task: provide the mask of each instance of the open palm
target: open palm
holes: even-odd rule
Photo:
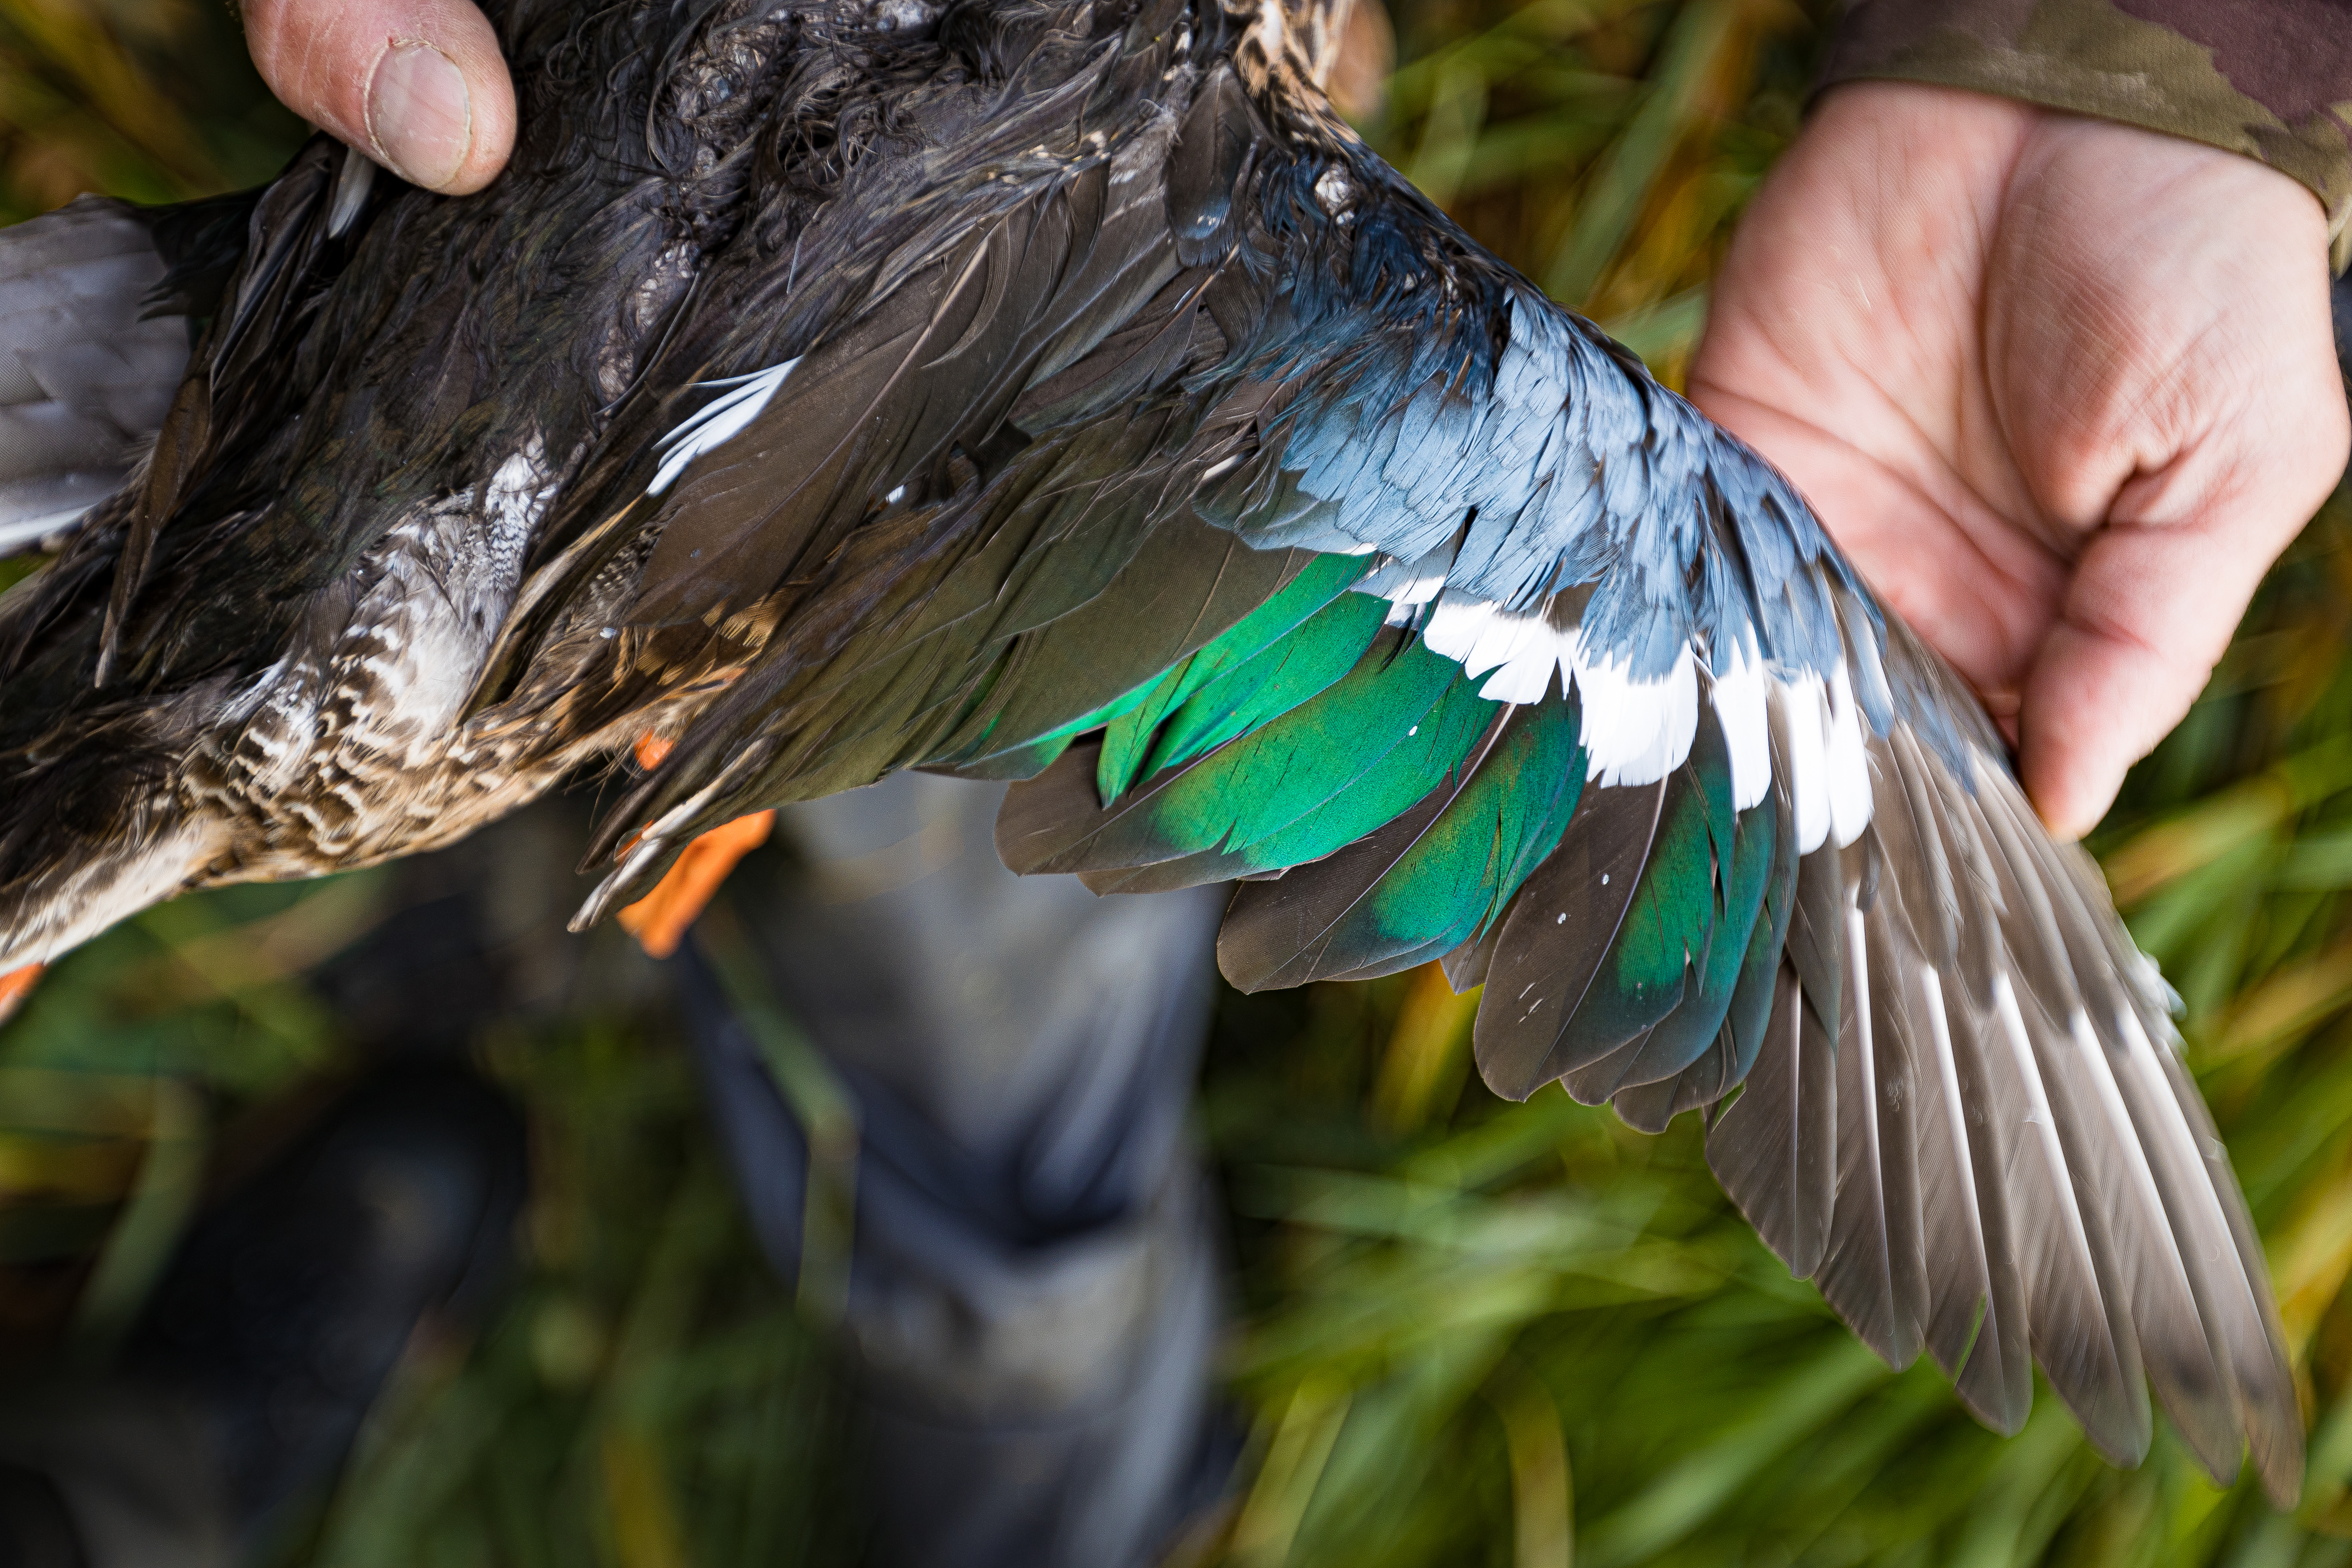
[[[1696,402],[1790,473],[1882,595],[1972,681],[2019,747],[2022,780],[2053,830],[2079,836],[2106,810],[2126,768],[2179,721],[2202,687],[2263,573],[2331,489],[2352,441],[2330,336],[2326,217],[2307,190],[2249,159],[2162,135],[1956,90],[1866,82],[1834,89],[1756,199],[1728,256],[1690,384]]]

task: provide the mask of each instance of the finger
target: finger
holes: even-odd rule
[[[469,0],[247,0],[244,10],[249,46],[264,80],[287,106],[415,184],[456,195],[481,189],[502,169],[514,143],[516,111],[512,85],[491,25]]]
[[[2231,481],[2213,489],[2194,484],[2199,455],[2126,488],[2118,509],[2161,520],[2184,506],[2194,509],[2194,522],[2125,521],[2093,534],[2055,624],[2027,679],[2021,721],[2020,774],[2031,798],[2053,834],[2078,838],[2106,814],[2131,763],[2148,753],[2181,719],[2204,689],[2267,568],[2316,508],[2342,470],[2349,435],[2340,385],[2332,376],[2301,378],[2310,400],[2273,431],[2280,439],[2242,454]]]
[[[2053,626],[2026,685],[2019,721],[2019,773],[2031,800],[2053,836],[2069,840],[2082,837],[2107,813],[2131,764],[2147,754],[2189,710],[2223,651],[2245,597],[2233,592],[2205,604],[2169,605],[2168,626],[2158,629],[2071,611]],[[2136,570],[2116,575],[2140,580],[2150,593],[2161,593],[2160,572]]]
[[[2058,120],[2019,163],[1987,288],[1987,358],[1998,418],[2053,536],[2083,540],[2079,567],[2024,688],[2020,768],[2029,794],[2054,832],[2079,836],[2106,811],[2130,763],[2151,750],[2198,698],[2264,573],[2342,474],[2348,438],[2343,387],[2333,356],[2325,214],[2305,187],[2252,160],[2104,122]]]

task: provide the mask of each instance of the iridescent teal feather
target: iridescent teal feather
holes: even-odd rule
[[[1771,867],[1764,880],[1763,904],[1753,928],[1727,1009],[1724,1026],[1731,1032],[1733,1049],[1727,1083],[1742,1081],[1756,1061],[1769,1022],[1795,894],[1796,855],[1793,825],[1787,816],[1784,800],[1777,795],[1742,817],[1743,832],[1749,831],[1748,818],[1771,814]]]
[[[1663,1082],[1696,1065],[1721,1035],[1772,884],[1779,825],[1772,810],[1760,806],[1740,816],[1730,859],[1718,861],[1712,891],[1718,900],[1705,950],[1689,952],[1681,1000],[1668,1014],[1603,1059],[1567,1078],[1571,1092],[1605,1100],[1622,1088]]]
[[[1712,716],[1701,716],[1691,756],[1670,780],[1656,837],[1626,913],[1591,985],[1559,1036],[1556,1058],[1572,1072],[1609,1055],[1667,1016],[1683,1002],[1692,971],[1704,965],[1724,906],[1716,869],[1732,861],[1731,784],[1727,752]]]
[[[1350,673],[1378,634],[1388,608],[1386,601],[1342,591],[1288,633],[1252,647],[1248,621],[1200,653],[1153,691],[1155,700],[1164,689],[1179,698],[1164,709],[1155,700],[1140,704],[1106,736],[1101,785],[1106,801],[1115,799],[1137,777],[1189,763],[1228,741],[1303,704]],[[1155,734],[1149,732],[1157,708],[1163,713]],[[1127,777],[1113,777],[1114,766],[1133,770]],[[1149,736],[1148,751],[1139,737]]]
[[[1073,846],[1096,868],[1087,879],[1099,891],[1140,891],[1189,885],[1296,866],[1328,856],[1410,811],[1465,763],[1499,713],[1455,663],[1387,631],[1349,675],[1307,701],[1184,768],[1162,774],[1140,795],[1123,826],[1099,837],[1091,849]]]
[[[1577,704],[1556,690],[1544,703],[1499,716],[1495,733],[1465,769],[1397,822],[1319,864],[1316,875],[1248,884],[1237,894],[1220,948],[1221,961],[1236,984],[1250,989],[1382,973],[1436,957],[1485,933],[1531,871],[1558,846],[1580,797],[1586,771]]]

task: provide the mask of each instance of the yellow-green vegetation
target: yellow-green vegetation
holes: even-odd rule
[[[1201,1121],[1232,1203],[1244,1308],[1228,1369],[1252,1436],[1231,1513],[1193,1545],[1194,1561],[1245,1567],[1804,1563],[2326,1564],[2352,1559],[2352,502],[2340,493],[2276,572],[2204,701],[2134,779],[2098,845],[2136,931],[2184,994],[2189,1047],[2266,1237],[2314,1434],[2306,1499],[2291,1517],[2206,1484],[2168,1434],[2137,1472],[2105,1466],[2046,1393],[2023,1434],[2005,1442],[1975,1427],[1929,1366],[1886,1372],[1751,1237],[1707,1178],[1693,1119],[1649,1140],[1550,1089],[1517,1107],[1486,1095],[1467,1064],[1470,1005],[1431,973],[1226,1003],[1205,1079]],[[324,1563],[721,1565],[853,1562],[834,1463],[840,1404],[818,1342],[756,1259],[659,1007],[616,1001],[490,1031],[479,1054],[531,1112],[536,1177],[519,1286],[478,1337],[419,1345],[337,1496],[288,1558]],[[1799,123],[1822,16],[1789,0],[1440,0],[1399,11],[1400,68],[1368,136],[1486,241],[1676,376],[1704,315],[1706,280],[1744,198]],[[230,891],[154,910],[63,963],[0,1044],[0,1336],[102,1352],[163,1258],[202,1170],[261,1135],[288,1092],[348,1064],[347,1028],[305,974],[383,918],[382,877]],[[159,200],[261,176],[299,132],[236,64],[233,24],[207,0],[0,0],[0,214],[26,215],[89,186]]]

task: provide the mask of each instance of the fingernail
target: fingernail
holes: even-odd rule
[[[428,43],[394,43],[380,58],[368,91],[368,129],[380,160],[402,177],[426,189],[438,189],[454,178],[466,160],[470,142],[470,103],[463,75],[452,60]]]

